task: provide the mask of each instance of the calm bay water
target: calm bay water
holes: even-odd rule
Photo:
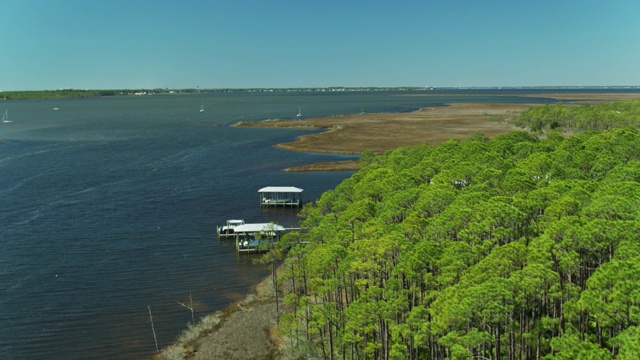
[[[7,109],[13,123],[0,123],[0,229],[0,359],[99,358],[138,359],[151,357],[155,350],[147,306],[151,308],[160,347],[173,342],[191,319],[191,313],[177,302],[187,302],[191,292],[198,317],[223,308],[247,294],[268,272],[263,266],[252,264],[254,256],[237,256],[232,241],[218,241],[214,228],[232,217],[251,222],[275,221],[283,225],[296,225],[295,210],[259,208],[257,189],[268,185],[303,187],[303,200],[314,200],[352,174],[347,172],[283,173],[281,168],[347,158],[337,155],[293,153],[271,147],[276,143],[290,141],[305,131],[231,128],[228,123],[275,118],[294,118],[301,106],[303,116],[328,116],[360,112],[407,111],[448,102],[544,102],[548,99],[520,98],[517,92],[505,92],[498,97],[488,92],[447,91],[427,97],[407,97],[385,92],[347,93],[256,93],[184,94],[110,98],[0,102],[0,113]],[[199,113],[201,103],[207,111]]]

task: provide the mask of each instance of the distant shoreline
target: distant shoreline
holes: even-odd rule
[[[591,95],[590,91],[602,91],[602,95],[608,91],[614,95],[611,91],[620,91],[618,95],[630,90],[640,90],[640,86],[614,86],[574,87],[570,86],[512,87],[433,87],[427,86],[371,87],[344,87],[339,86],[335,87],[252,88],[211,88],[207,89],[195,88],[172,89],[166,88],[160,88],[146,89],[142,88],[122,89],[78,89],[38,90],[6,90],[0,91],[0,100],[62,99],[71,98],[88,98],[118,96],[136,96],[162,94],[225,93],[287,93],[320,92],[324,93],[337,92],[378,92],[382,91],[393,92],[408,92],[417,91],[422,93],[410,94],[402,94],[408,96],[435,96],[445,94],[439,91],[445,91],[447,96],[456,96],[461,94],[449,93],[449,91],[468,91],[489,92],[499,96],[502,91],[516,90],[527,91],[579,91],[583,93],[573,93],[571,94]],[[541,96],[538,94],[520,94],[517,96]],[[571,93],[558,93],[557,96],[564,96]],[[463,94],[467,97],[474,94]]]
[[[331,87],[323,88],[319,87],[317,88],[229,88],[207,89],[192,88],[180,89],[157,88],[153,89],[84,89],[34,90],[14,90],[0,91],[0,100],[24,100],[47,99],[69,99],[102,97],[121,96],[141,96],[166,94],[223,93],[279,93],[302,92],[349,92],[356,91],[360,92],[375,91],[423,91],[433,89],[422,87]]]

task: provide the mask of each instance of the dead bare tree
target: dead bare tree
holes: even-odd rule
[[[188,306],[185,304],[180,302],[176,302],[180,305],[190,310],[191,311],[192,321],[192,325],[195,325],[194,310],[192,300],[192,292],[190,291],[189,299],[190,301],[190,306]]]

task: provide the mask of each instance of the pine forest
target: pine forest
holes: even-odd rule
[[[281,294],[290,311],[280,315],[279,328],[300,358],[346,359],[640,359],[640,131],[640,102],[633,101],[592,105],[545,105],[523,112],[515,121],[525,129],[488,139],[481,134],[462,140],[450,140],[434,147],[426,144],[389,151],[382,155],[362,153],[362,169],[301,211],[301,226],[308,231],[287,234],[280,245],[290,247],[281,261],[282,271],[276,282],[290,284],[287,292]],[[573,135],[563,135],[555,130],[572,131]]]

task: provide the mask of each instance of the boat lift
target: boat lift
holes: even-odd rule
[[[236,243],[236,248],[238,253],[249,253],[266,252],[272,250],[274,245],[280,238],[282,234],[286,229],[285,227],[274,223],[253,223],[240,225],[234,228]]]

